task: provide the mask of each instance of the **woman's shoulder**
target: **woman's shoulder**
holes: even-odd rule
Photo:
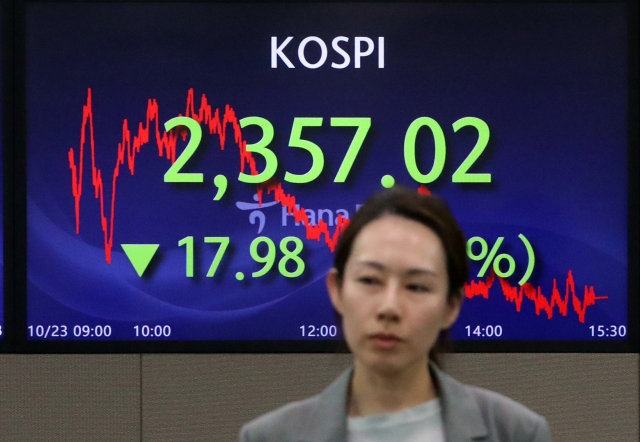
[[[346,422],[345,415],[347,390],[351,375],[351,370],[347,370],[322,392],[304,400],[290,403],[257,418],[243,426],[240,433],[240,442],[280,442],[297,441],[301,439],[324,440],[340,440],[342,435],[346,430]]]
[[[469,390],[474,396],[479,405],[480,411],[485,421],[489,424],[494,426],[502,432],[513,432],[527,434],[548,433],[548,425],[545,418],[541,415],[533,411],[522,404],[508,397],[497,392],[473,386],[468,386]]]
[[[551,435],[546,419],[541,415],[535,412],[518,402],[502,394],[482,388],[462,383],[443,373],[438,371],[438,380],[443,393],[441,397],[446,430],[457,432],[463,430],[467,436],[489,436],[487,440],[506,441],[518,441],[523,440],[535,442],[551,442]]]
[[[301,401],[292,402],[265,414],[245,424],[240,431],[240,442],[287,441],[294,440],[297,435],[303,430],[305,425],[316,406],[320,395],[316,395]]]

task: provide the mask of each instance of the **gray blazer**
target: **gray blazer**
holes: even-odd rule
[[[446,442],[469,442],[474,441],[497,442],[551,442],[551,436],[547,422],[544,418],[511,399],[494,392],[463,384],[442,372],[432,364],[429,369],[439,387]],[[239,438],[239,442],[347,442],[347,425],[346,400],[353,369],[348,369],[321,393],[305,400],[289,404],[249,422],[242,427]]]

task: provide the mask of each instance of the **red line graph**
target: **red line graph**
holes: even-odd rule
[[[537,316],[544,312],[549,320],[553,317],[554,307],[557,307],[559,313],[566,318],[570,303],[581,324],[585,322],[586,309],[595,304],[597,300],[608,299],[608,296],[596,296],[594,286],[585,286],[582,302],[576,295],[575,283],[571,269],[567,275],[564,298],[559,292],[556,281],[554,277],[552,292],[549,300],[543,293],[541,287],[534,287],[531,283],[526,283],[519,287],[512,287],[508,281],[501,277],[497,277],[504,296],[506,300],[515,304],[517,312],[521,312],[522,304],[525,298],[533,302]],[[495,280],[496,276],[493,272],[483,281],[472,281],[464,286],[466,297],[470,299],[479,296],[489,299],[489,291]]]
[[[130,174],[135,175],[135,161],[143,146],[154,136],[158,156],[164,157],[173,164],[176,159],[177,138],[181,135],[186,140],[187,132],[179,128],[168,133],[160,128],[159,105],[155,99],[148,99],[145,123],[138,123],[137,134],[132,136],[128,120],[124,119],[122,125],[122,139],[117,146],[116,162],[111,177],[111,196],[109,202],[110,213],[105,215],[105,188],[102,171],[96,164],[96,148],[93,123],[92,92],[89,87],[86,102],[82,109],[82,120],[77,162],[74,147],[69,149],[68,158],[72,181],[76,227],[76,234],[80,233],[80,221],[81,199],[83,192],[83,178],[88,129],[91,164],[91,180],[94,190],[94,197],[100,201],[100,225],[103,232],[106,263],[110,264],[114,238],[117,180],[125,160]],[[555,307],[562,316],[567,316],[570,303],[581,324],[585,322],[586,309],[598,300],[608,299],[608,296],[596,296],[594,286],[585,286],[583,301],[576,296],[575,283],[570,269],[567,276],[564,298],[560,293],[554,278],[551,296],[547,298],[540,288],[527,283],[520,287],[513,287],[503,278],[497,277],[505,299],[515,304],[516,311],[520,312],[525,298],[533,302],[538,316],[544,312],[549,320],[553,317]],[[239,121],[234,110],[227,104],[221,117],[220,110],[211,107],[206,96],[202,95],[197,113],[193,89],[188,90],[185,115],[208,127],[209,133],[218,135],[221,150],[224,150],[228,126],[232,128],[234,141],[240,152],[240,171],[244,171],[248,166],[250,175],[258,174],[256,163],[250,152],[246,152],[246,142],[242,137]],[[297,222],[303,222],[308,240],[325,241],[330,250],[334,251],[339,237],[349,223],[349,219],[338,216],[332,233],[327,223],[320,219],[316,225],[311,224],[305,208],[298,206],[295,196],[286,193],[280,182],[273,181],[257,185],[258,201],[261,205],[264,193],[269,194],[292,214]],[[492,273],[483,281],[472,281],[464,286],[465,296],[470,299],[479,296],[488,299],[490,290],[497,276]],[[422,194],[431,194],[423,184],[417,191]]]
[[[325,238],[325,242],[331,251],[334,252],[336,246],[340,235],[349,223],[349,219],[343,217],[339,213],[336,219],[336,227],[332,235],[329,231],[329,226],[323,220],[319,220],[316,225],[310,224],[308,216],[304,208],[297,208],[295,196],[286,193],[282,188],[281,184],[275,182],[271,184],[262,185],[258,187],[258,202],[262,205],[262,197],[265,190],[267,194],[274,193],[274,200],[281,203],[282,206],[287,208],[288,213],[294,216],[296,222],[303,222],[306,228],[306,239],[320,241],[323,234]]]
[[[105,260],[110,264],[114,238],[117,180],[120,174],[121,166],[126,162],[131,175],[135,175],[135,160],[143,145],[148,144],[153,131],[158,152],[158,156],[167,158],[173,164],[176,159],[176,150],[178,131],[168,133],[160,129],[159,106],[155,99],[148,99],[145,123],[140,122],[133,138],[127,118],[122,121],[122,140],[118,143],[116,160],[111,179],[110,211],[108,217],[105,213],[105,188],[102,171],[96,164],[96,149],[93,125],[92,93],[90,87],[87,92],[87,102],[83,105],[78,164],[75,159],[75,151],[73,147],[67,152],[71,173],[77,235],[80,231],[80,213],[83,188],[84,157],[88,125],[91,160],[91,177],[94,190],[94,197],[100,201],[100,223],[104,238]],[[255,161],[250,152],[246,152],[246,142],[242,137],[239,121],[233,109],[227,104],[221,119],[219,109],[213,110],[204,94],[202,95],[199,110],[195,113],[195,102],[193,89],[188,90],[185,116],[192,118],[208,127],[210,134],[218,134],[221,150],[224,150],[228,124],[233,128],[234,140],[240,151],[240,170],[244,171],[248,165],[250,174],[254,175],[258,173]],[[348,223],[348,219],[338,216],[333,235],[329,231],[329,227],[322,219],[315,225],[311,225],[304,208],[296,208],[296,198],[284,192],[280,183],[275,183],[268,186],[258,186],[258,194],[261,202],[262,192],[273,193],[276,200],[293,213],[297,222],[302,221],[306,227],[307,239],[320,240],[322,236],[332,252],[339,236]],[[180,132],[185,140],[187,132]]]

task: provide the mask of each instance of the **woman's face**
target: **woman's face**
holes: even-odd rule
[[[333,305],[343,317],[343,327],[347,343],[355,356],[356,363],[383,373],[395,373],[419,364],[426,364],[429,350],[433,347],[441,330],[450,327],[458,316],[460,300],[447,301],[448,281],[445,253],[440,239],[431,229],[415,221],[395,215],[388,215],[371,222],[360,231],[353,244],[351,254],[347,260],[341,284],[337,280],[336,269],[331,270],[327,278],[328,288]]]

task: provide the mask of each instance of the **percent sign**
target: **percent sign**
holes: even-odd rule
[[[496,256],[497,253],[505,237],[498,237],[490,251],[488,251],[488,245],[485,239],[477,236],[469,239],[467,243],[467,253],[470,259],[476,261],[485,260],[476,277],[483,277],[491,264],[493,263],[493,271],[499,276],[505,278],[510,277],[515,271],[516,266],[514,258],[510,255],[506,253],[502,253]],[[523,243],[527,251],[528,257],[528,265],[525,273],[518,283],[521,286],[526,283],[533,271],[535,264],[535,257],[533,249],[529,241],[523,234],[517,235]],[[481,249],[477,255],[473,253],[472,248],[475,243],[480,243]],[[503,272],[500,267],[501,261],[505,261],[509,264],[507,270]]]

